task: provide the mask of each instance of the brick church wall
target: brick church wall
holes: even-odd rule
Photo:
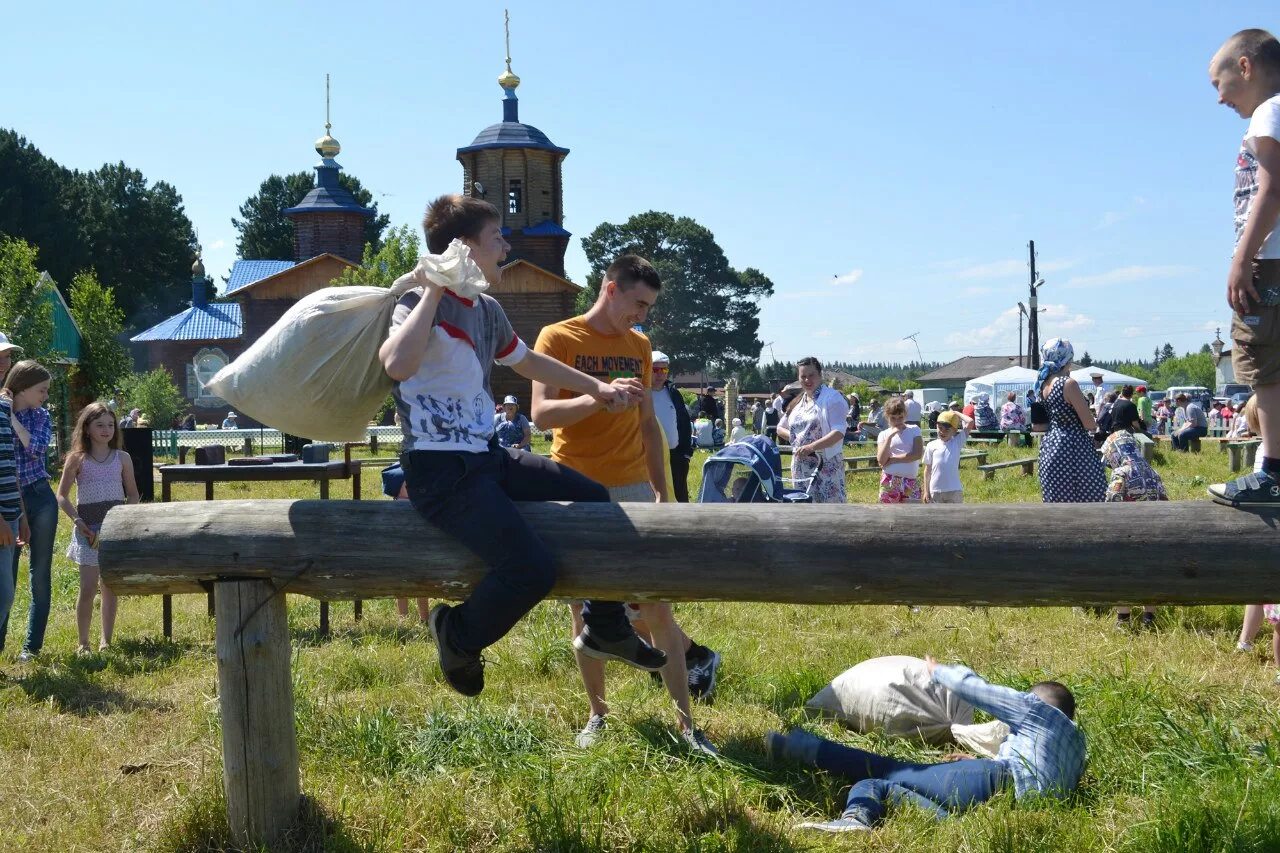
[[[542,328],[546,325],[562,321],[575,315],[575,294],[565,291],[561,293],[494,293],[494,297],[502,306],[511,321],[516,333],[529,347],[533,347]],[[507,395],[512,393],[519,400],[521,412],[528,416],[531,402],[531,382],[509,368],[494,364],[491,371],[491,389],[497,404]]]
[[[297,214],[292,216],[294,228],[294,259],[301,261],[329,252],[357,263],[363,258],[365,217],[359,214],[326,212]]]

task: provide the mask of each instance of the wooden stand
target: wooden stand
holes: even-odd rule
[[[238,844],[270,847],[296,821],[301,797],[291,677],[291,656],[285,598],[269,580],[224,581],[216,584],[216,644],[224,765],[224,785],[230,829]]]

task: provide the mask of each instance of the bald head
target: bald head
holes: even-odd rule
[[[1219,71],[1228,66],[1241,68],[1240,60],[1245,58],[1255,72],[1272,79],[1280,79],[1280,41],[1268,31],[1254,28],[1240,31],[1226,40],[1211,62],[1211,70]]]

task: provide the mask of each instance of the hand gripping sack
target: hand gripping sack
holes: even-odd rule
[[[455,239],[442,255],[424,255],[413,271],[401,277],[389,288],[358,286],[329,287],[302,298],[241,355],[217,373],[206,387],[237,410],[283,432],[319,440],[345,442],[365,442],[368,422],[393,388],[379,358],[379,349],[388,336],[391,315],[400,296],[429,280],[470,299],[489,287],[465,244]]]
[[[863,733],[881,732],[889,736],[918,738],[933,744],[948,742],[953,739],[952,726],[972,724],[974,710],[971,705],[931,680],[924,660],[907,656],[889,656],[867,660],[845,671],[806,703],[806,707],[829,714]]]

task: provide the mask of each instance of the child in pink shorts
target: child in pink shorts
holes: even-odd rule
[[[918,425],[907,425],[905,401],[900,397],[894,397],[885,404],[884,412],[890,427],[881,432],[877,439],[877,460],[883,472],[880,481],[879,502],[888,504],[911,503],[921,503],[921,490],[919,480],[919,464],[924,452],[922,434]]]

